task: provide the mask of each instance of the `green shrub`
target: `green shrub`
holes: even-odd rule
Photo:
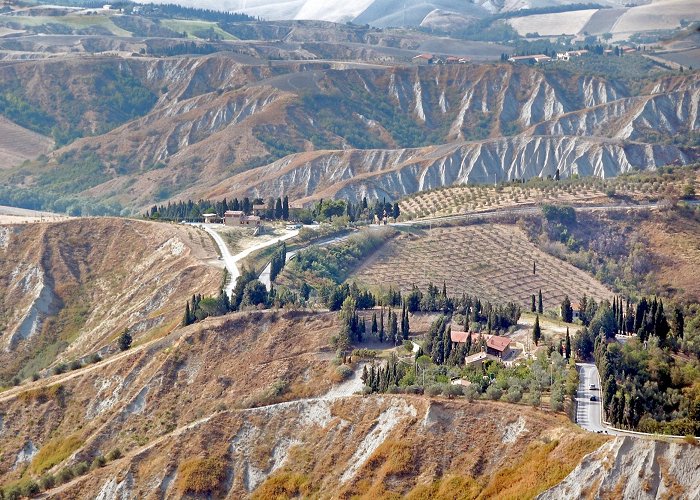
[[[73,466],[73,472],[76,477],[84,475],[85,473],[89,471],[90,467],[88,463],[84,461],[78,463]]]
[[[32,497],[36,495],[40,492],[40,488],[38,482],[31,480],[23,486],[21,490],[23,495],[27,497]]]
[[[72,469],[68,467],[65,467],[59,471],[56,477],[56,479],[57,483],[62,484],[66,483],[72,479],[74,477]]]
[[[92,461],[91,465],[91,469],[95,469],[103,467],[106,463],[106,460],[104,456],[100,455],[96,457]]]
[[[119,448],[115,448],[115,449],[108,453],[106,457],[107,461],[111,462],[112,461],[116,460],[122,457],[122,453]]]
[[[56,483],[56,479],[53,475],[49,474],[42,477],[41,478],[39,482],[40,486],[42,490],[47,490],[53,488]]]

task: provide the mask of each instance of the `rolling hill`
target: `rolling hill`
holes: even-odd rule
[[[25,225],[0,226],[0,284],[0,339],[2,343],[0,376],[5,386],[17,374],[21,379],[43,371],[58,363],[67,363],[95,352],[107,353],[114,349],[113,340],[128,327],[135,338],[143,340],[170,330],[180,322],[183,304],[194,293],[215,293],[221,280],[221,271],[207,265],[207,260],[216,258],[216,252],[209,237],[193,228],[160,226],[156,224],[118,219],[103,218]]]
[[[505,64],[416,67],[353,66],[335,70],[324,63],[294,63],[275,65],[255,65],[239,63],[236,56],[221,53],[196,57],[86,61],[72,60],[73,79],[64,93],[88,104],[101,97],[83,82],[119,71],[131,90],[123,96],[135,117],[114,113],[112,106],[98,107],[95,113],[71,121],[64,106],[41,98],[57,91],[55,78],[31,78],[35,75],[64,74],[65,66],[52,62],[28,62],[0,67],[8,82],[31,80],[33,101],[48,118],[68,129],[90,133],[98,121],[114,128],[94,137],[80,139],[50,155],[47,160],[1,174],[12,181],[11,196],[21,188],[76,197],[86,197],[131,211],[172,199],[253,195],[263,197],[287,195],[301,204],[324,196],[397,198],[426,188],[465,182],[487,182],[553,175],[558,168],[562,175],[592,175],[608,177],[635,169],[653,169],[670,163],[689,164],[698,158],[697,145],[692,139],[700,126],[697,107],[700,85],[697,74],[650,77],[640,82]],[[54,198],[52,203],[71,204]]]

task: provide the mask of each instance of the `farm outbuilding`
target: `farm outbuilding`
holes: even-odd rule
[[[261,218],[257,216],[250,216],[246,215],[243,211],[226,211],[224,215],[224,221],[225,225],[237,227],[238,226],[260,226],[261,222]]]

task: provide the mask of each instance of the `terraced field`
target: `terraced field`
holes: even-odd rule
[[[358,283],[374,289],[387,289],[390,285],[406,291],[414,284],[425,290],[429,282],[441,285],[444,279],[449,294],[472,294],[495,302],[514,301],[526,308],[530,307],[531,295],[542,289],[545,309],[557,309],[566,294],[574,301],[584,294],[599,300],[612,297],[612,292],[588,274],[557,258],[544,253],[531,243],[518,227],[509,225],[475,225],[463,227],[434,229],[415,234],[405,234],[384,245],[353,277]],[[533,275],[533,262],[536,262],[536,271]]]
[[[401,212],[405,218],[411,219],[431,216],[454,215],[485,210],[543,203],[588,204],[614,201],[609,195],[613,194],[640,201],[655,201],[671,191],[680,194],[687,183],[697,181],[697,173],[690,171],[670,175],[654,176],[649,175],[625,176],[606,180],[591,178],[562,180],[558,182],[552,181],[542,181],[538,183],[515,184],[505,186],[471,185],[455,186],[417,193],[403,199],[400,203]]]
[[[0,117],[0,169],[7,168],[21,163],[25,160],[35,158],[40,155],[48,152],[53,146],[53,141],[49,138],[20,126],[4,118]]]

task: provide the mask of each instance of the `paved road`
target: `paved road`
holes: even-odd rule
[[[262,242],[234,255],[231,254],[226,244],[221,236],[214,228],[222,227],[220,224],[211,224],[195,223],[191,225],[203,228],[214,240],[219,248],[222,258],[230,276],[229,282],[224,290],[229,296],[234,289],[237,280],[240,275],[240,271],[238,268],[237,263],[256,251],[289,239],[298,235],[298,230],[287,231],[283,236]]]
[[[579,385],[576,398],[577,402],[577,412],[576,421],[582,428],[592,432],[603,432],[614,435],[618,435],[618,432],[606,426],[602,420],[602,404],[601,400],[602,394],[600,389],[601,385],[597,368],[593,363],[576,363],[580,367],[579,378]],[[590,401],[591,396],[596,396],[597,401]],[[596,386],[595,390],[590,389],[591,384]]]

